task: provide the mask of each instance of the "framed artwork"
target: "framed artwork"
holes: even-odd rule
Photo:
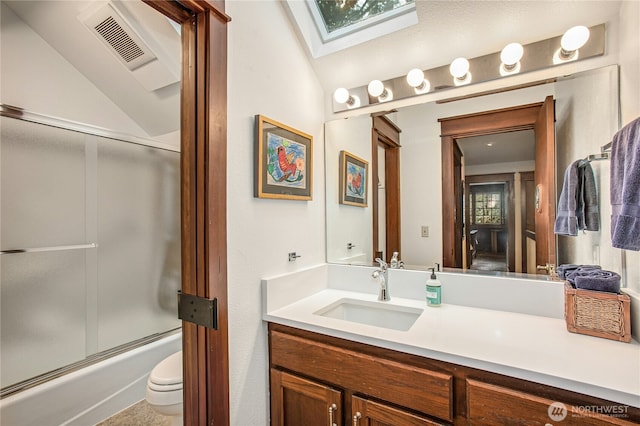
[[[366,207],[368,198],[368,162],[352,154],[345,151],[340,151],[340,164],[339,179],[340,183],[339,194],[339,200],[340,204],[353,205],[353,206]]]
[[[313,140],[312,136],[261,115],[255,115],[255,139],[254,196],[260,198],[299,200],[312,200],[312,188]]]

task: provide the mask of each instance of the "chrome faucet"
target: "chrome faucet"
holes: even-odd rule
[[[380,280],[380,288],[378,298],[379,301],[389,301],[390,297],[388,289],[388,264],[383,260],[379,258],[374,259],[379,263],[379,268],[372,273],[372,277]]]
[[[389,268],[392,269],[404,269],[404,263],[403,261],[399,259],[399,253],[397,252],[393,252],[393,254],[389,264]]]

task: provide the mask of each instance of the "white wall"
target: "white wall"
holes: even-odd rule
[[[340,125],[343,120],[327,122],[325,126],[325,159],[327,214],[327,260],[333,262],[361,263],[370,264],[373,257],[372,223],[372,198],[373,184],[372,174],[368,172],[368,207],[362,207],[339,204],[339,174],[340,166],[339,161],[340,151],[344,150],[363,159],[371,165],[371,139],[372,119],[368,116],[362,116],[351,119],[349,127]],[[354,244],[355,248],[347,249],[348,242]]]
[[[266,328],[261,319],[261,279],[325,262],[325,218],[323,108],[324,94],[280,2],[269,1],[237,1],[226,2],[226,11],[233,18],[229,25],[228,60],[228,266],[230,365],[230,397],[231,425],[268,425],[268,358]],[[313,201],[298,201],[261,199],[253,197],[254,114],[261,114],[312,135],[314,139]],[[287,254],[294,251],[303,257],[289,263]]]
[[[556,154],[557,198],[561,194],[564,172],[567,167],[574,161],[600,152],[603,145],[607,144],[618,129],[618,105],[610,100],[616,98],[618,91],[618,72],[616,68],[608,67],[606,71],[586,72],[573,79],[556,84],[556,138],[567,143],[557,145]],[[577,237],[558,236],[558,263],[591,264],[598,264],[607,270],[622,272],[621,252],[611,246],[610,223],[611,208],[610,203],[610,161],[591,161],[598,196],[600,232],[578,232]]]
[[[145,131],[133,121],[109,99],[18,17],[2,2],[1,9],[0,42],[1,60],[0,99],[1,103],[21,108],[27,111],[100,127],[140,137],[148,137]]]

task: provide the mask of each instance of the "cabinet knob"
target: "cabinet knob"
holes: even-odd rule
[[[354,416],[353,417],[353,426],[358,426],[359,422],[359,420],[362,416],[363,415],[359,412],[356,412]]]
[[[329,426],[337,426],[337,425],[334,421],[334,413],[337,409],[337,405],[334,403],[335,404],[331,404],[328,409],[329,413]]]

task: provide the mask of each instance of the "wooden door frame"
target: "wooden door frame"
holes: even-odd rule
[[[454,170],[453,161],[455,141],[459,138],[533,129],[543,103],[536,103],[483,112],[438,119],[441,126],[442,172],[442,195],[443,267],[456,267],[454,252],[456,246],[455,235],[455,215],[450,214],[457,209],[453,186],[454,178]]]
[[[524,273],[528,273],[527,269],[528,265],[527,259],[528,255],[527,248],[527,238],[535,239],[535,228],[533,232],[526,228],[528,215],[527,206],[531,201],[527,195],[525,182],[530,181],[535,183],[534,176],[534,172],[528,171],[530,172],[520,172],[521,192],[521,254],[522,252],[521,271]]]
[[[453,194],[453,198],[461,203],[461,205],[464,205],[465,190],[463,187],[465,180],[463,175],[462,177],[463,163],[463,153],[457,143],[454,143],[453,161],[454,179],[452,183],[454,192]],[[455,240],[460,241],[462,240],[464,224],[464,213],[462,208],[458,209],[453,210],[454,211],[455,235]],[[463,261],[463,248],[461,243],[460,246],[455,247],[453,253],[455,264],[462,267]],[[467,264],[470,258],[467,256]],[[467,237],[466,241],[469,241]]]
[[[229,389],[226,216],[227,41],[227,23],[231,20],[225,13],[225,0],[141,0],[181,25],[182,39],[181,122],[181,213],[182,293],[217,300],[218,316],[218,329],[210,329],[183,320],[183,383],[184,425],[230,425]]]
[[[372,120],[372,186],[371,190],[372,198],[373,238],[373,261],[377,256],[379,236],[378,227],[379,216],[378,199],[378,147],[381,143],[385,149],[385,198],[386,202],[385,211],[386,226],[387,231],[386,235],[385,260],[389,261],[393,251],[397,251],[401,257],[401,226],[400,169],[400,129],[384,115],[373,115]],[[390,230],[394,230],[390,237]]]
[[[498,182],[506,184],[505,196],[505,200],[507,207],[507,212],[506,223],[508,235],[507,252],[507,261],[508,271],[515,272],[515,202],[514,173],[501,173],[497,174],[475,175],[465,176],[465,198],[470,194],[470,188],[471,184],[477,183]],[[470,204],[468,199],[466,199],[465,208],[465,215],[467,226],[465,226],[465,235],[467,243],[465,248],[467,252],[467,256],[469,256],[470,222]]]

